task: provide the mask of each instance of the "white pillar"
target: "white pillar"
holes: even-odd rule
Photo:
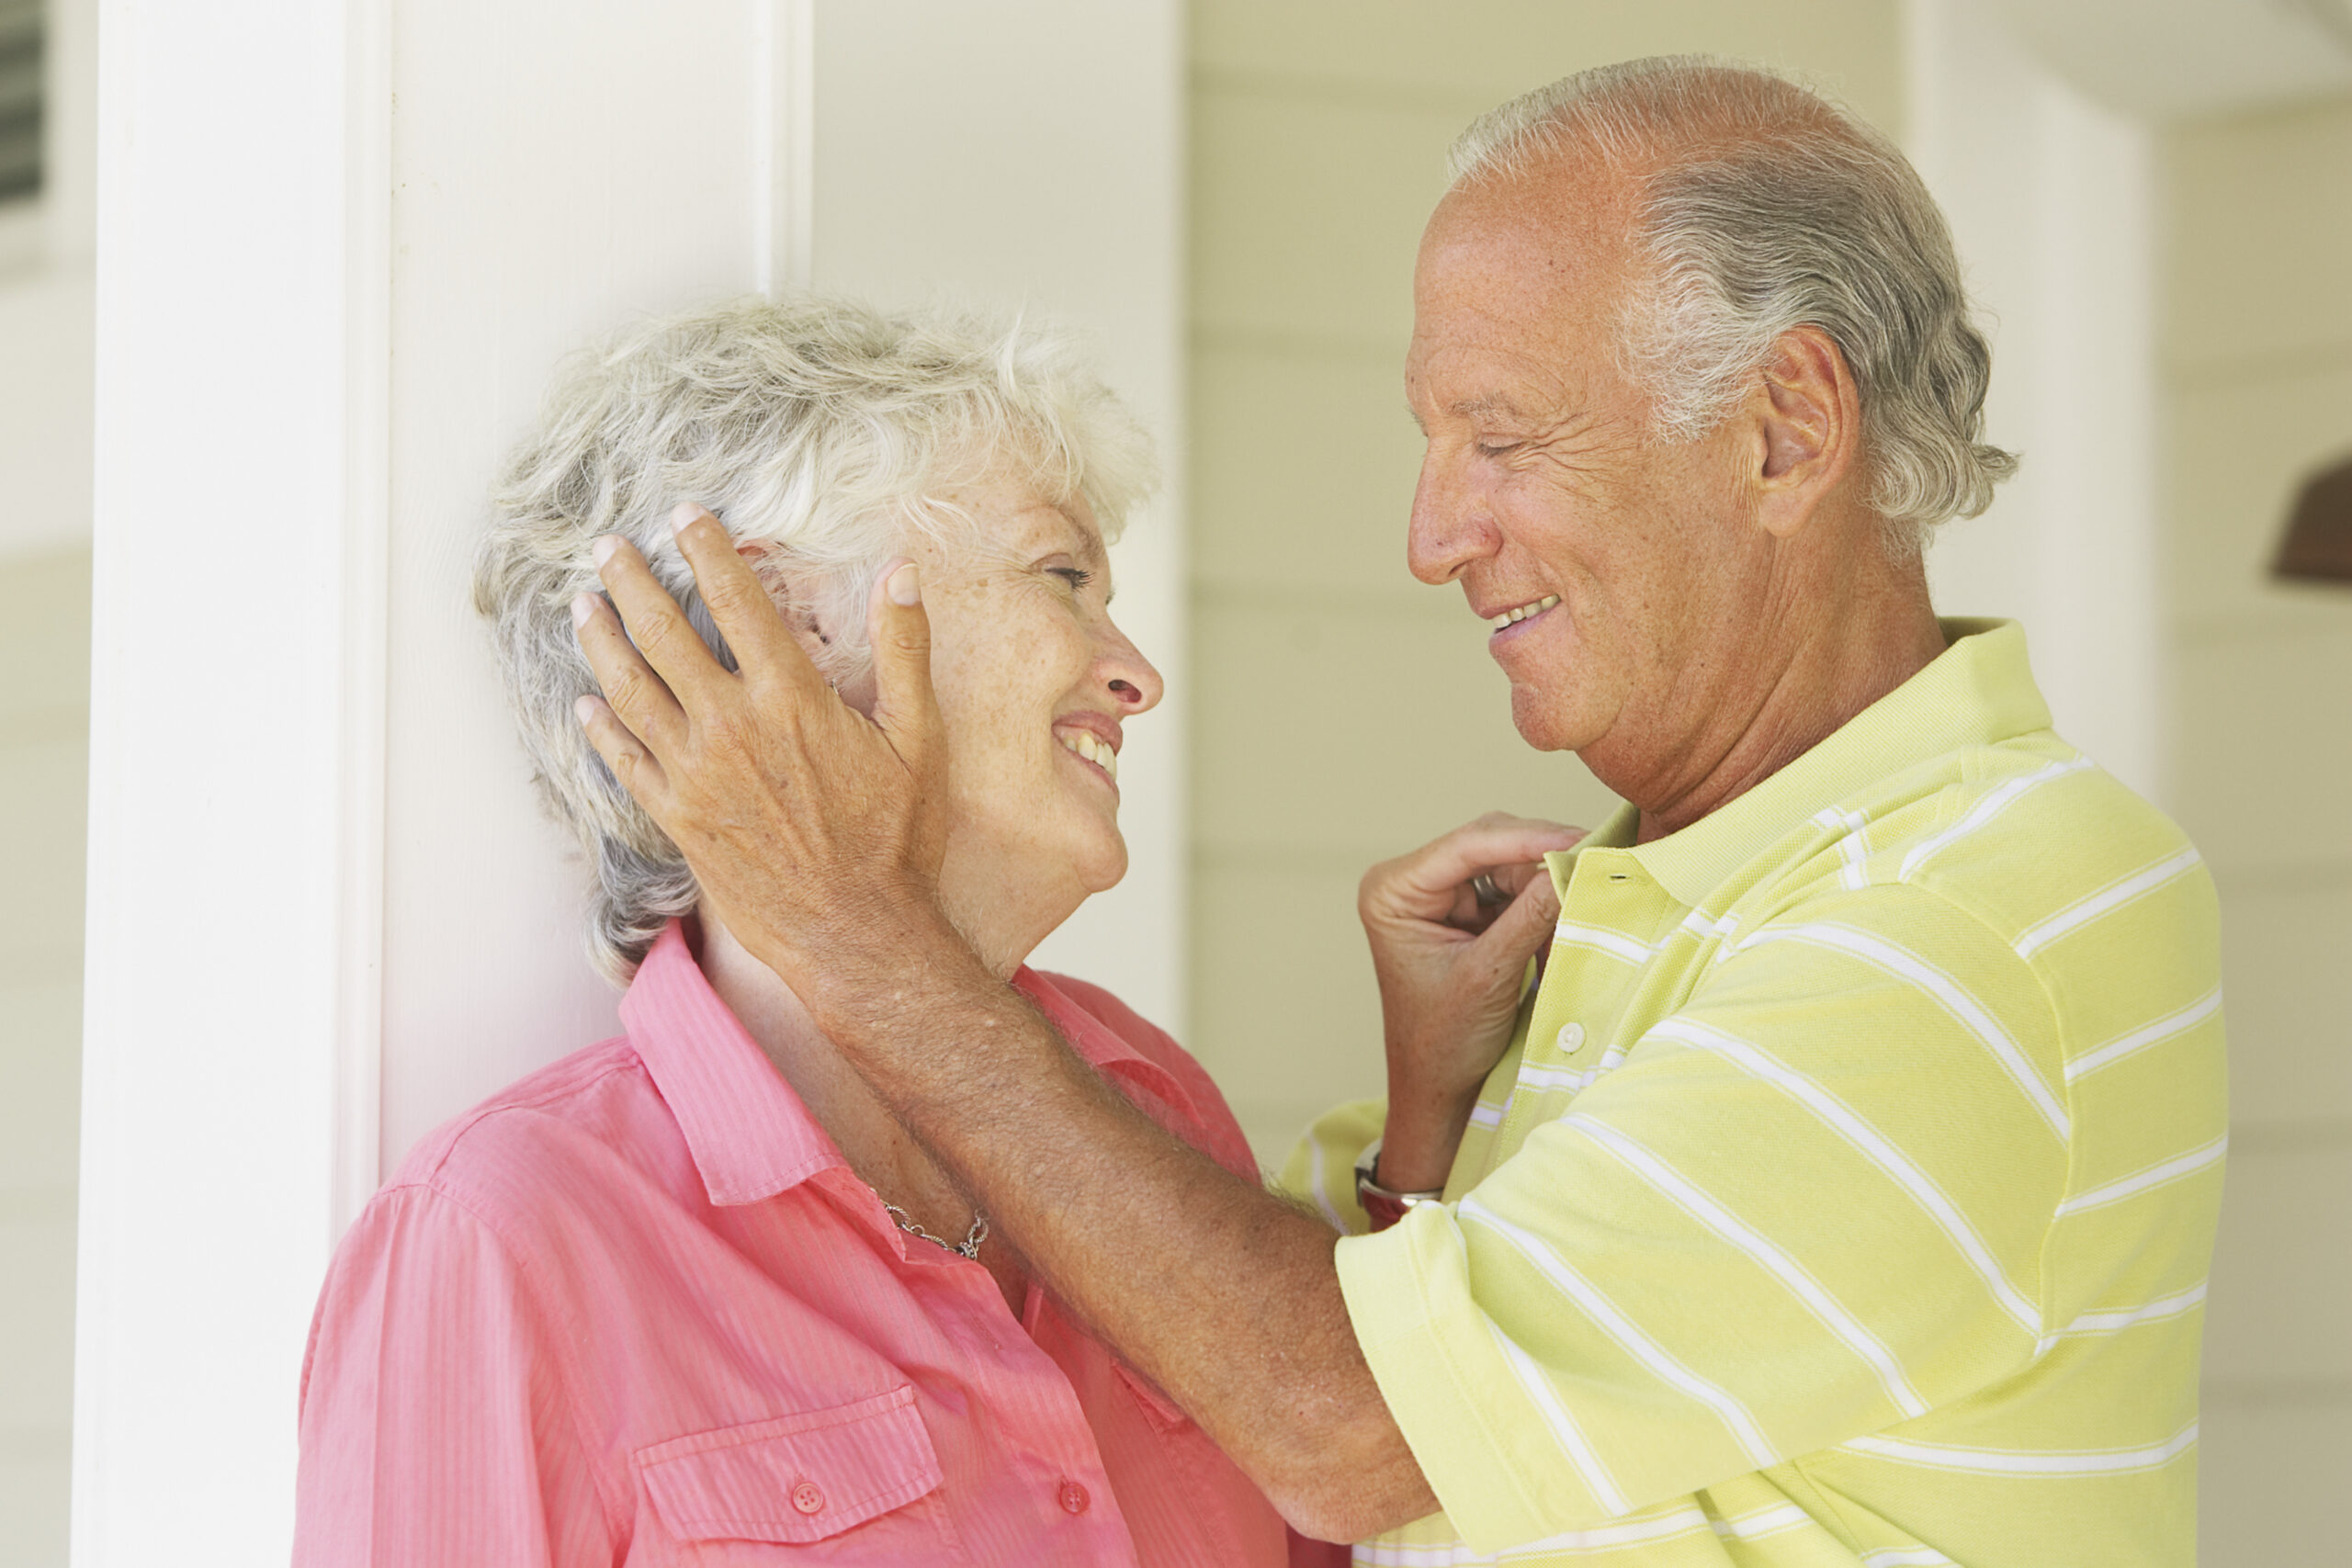
[[[333,1243],[378,1179],[420,1133],[520,1074],[610,1031],[613,998],[586,968],[578,934],[582,874],[534,807],[467,586],[491,474],[532,416],[558,357],[633,316],[808,278],[812,220],[839,227],[823,281],[883,297],[952,284],[983,299],[1024,296],[1097,332],[1114,378],[1171,443],[1179,411],[1182,35],[1174,0],[1105,8],[1080,0],[828,7],[811,33],[812,0],[675,0],[658,7],[554,0],[244,0],[231,7],[102,0],[96,569],[74,1554],[78,1568],[279,1562],[289,1540],[295,1393],[310,1311]],[[1166,715],[1127,780],[1140,893],[1126,927],[1063,960],[1167,1018],[1181,992],[1181,723]],[[1146,646],[1180,661],[1181,538],[1165,506],[1123,554],[1125,617]],[[820,133],[811,104],[856,92]]]
[[[2025,624],[2037,673],[2061,733],[2134,788],[2161,800],[2163,644],[2157,589],[2159,538],[2155,495],[2153,136],[2145,126],[2098,106],[2030,53],[1995,10],[1962,0],[1906,0],[1911,156],[1950,218],[1972,292],[1995,344],[1987,438],[2022,453],[2023,466],[1984,517],[1945,524],[1928,559],[1939,606],[1946,614],[2012,615]]]
[[[268,1561],[284,1555],[294,1438],[290,1403],[309,1306],[334,1223],[349,1097],[371,1108],[368,943],[376,800],[368,767],[380,661],[379,587],[368,574],[382,535],[383,97],[376,86],[370,9],[287,0],[195,8],[166,0],[108,0],[102,12],[92,779],[74,1440],[74,1558],[82,1565]]]
[[[334,1238],[378,1179],[379,1154],[522,1070],[595,1037],[612,1003],[580,959],[577,880],[535,809],[467,598],[467,564],[496,457],[529,417],[557,356],[626,317],[763,286],[792,205],[775,187],[788,83],[791,0],[681,0],[655,10],[514,0],[487,9],[458,0],[250,0],[233,8],[108,0],[103,16],[98,434],[90,896],[75,1441],[74,1561],[83,1567],[282,1561],[289,1540],[295,1392],[311,1306]]]

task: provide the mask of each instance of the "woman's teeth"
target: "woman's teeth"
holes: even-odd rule
[[[1560,601],[1558,595],[1547,595],[1540,600],[1510,610],[1495,617],[1492,624],[1498,630],[1555,606]]]
[[[1065,748],[1085,760],[1094,762],[1114,780],[1118,773],[1116,754],[1109,745],[1082,731],[1057,731],[1057,738]]]

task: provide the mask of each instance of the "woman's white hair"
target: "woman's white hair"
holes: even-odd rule
[[[1655,434],[1670,442],[1701,436],[1729,414],[1783,333],[1809,323],[1835,340],[1858,382],[1872,503],[1889,524],[1891,545],[1916,554],[1937,522],[1982,513],[2018,459],[1982,440],[1990,348],[1971,321],[1959,265],[1944,218],[1911,165],[1886,138],[1814,92],[1761,68],[1704,56],[1646,59],[1586,71],[1525,95],[1482,116],[1456,140],[1449,163],[1455,183],[1515,177],[1552,156],[1591,152],[1638,179],[1638,243],[1645,249],[1649,276],[1630,291],[1620,341],[1625,369],[1655,400]]]
[[[682,501],[707,506],[737,539],[767,544],[758,570],[792,620],[820,637],[816,660],[827,677],[846,687],[871,671],[865,616],[874,574],[913,537],[964,535],[973,520],[939,498],[944,488],[986,477],[1022,482],[1057,505],[1082,499],[1109,539],[1155,481],[1148,439],[1067,337],[1026,323],[938,309],[888,314],[842,299],[799,296],[775,302],[753,299],[640,323],[570,362],[556,381],[537,430],[514,450],[495,487],[474,581],[474,605],[489,620],[510,699],[544,804],[577,835],[596,872],[587,931],[592,959],[616,983],[625,983],[669,919],[693,911],[699,888],[677,849],[608,772],[572,714],[575,700],[598,689],[576,640],[569,606],[580,592],[602,591],[590,552],[597,536],[617,533],[635,544],[723,661],[732,667],[666,521]]]

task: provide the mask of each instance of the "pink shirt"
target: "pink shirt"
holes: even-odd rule
[[[1235,1568],[1287,1562],[1285,1527],[1261,1494],[1164,1396],[1113,1358],[1034,1286],[1018,1323],[983,1267],[900,1231],[705,979],[674,922],[648,956],[620,1007],[627,1032],[532,1075],[423,1140],[344,1239],[322,1293],[303,1378],[296,1562],[299,1565],[944,1563]],[[1023,970],[1015,980],[1085,1059],[1159,1122],[1254,1180],[1248,1145],[1209,1077],[1169,1038],[1098,988]]]

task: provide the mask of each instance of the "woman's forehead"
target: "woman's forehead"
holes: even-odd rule
[[[1090,564],[1105,562],[1106,549],[1093,514],[1081,495],[1057,502],[1026,486],[999,483],[959,487],[946,498],[967,510],[1000,545],[1018,550],[1040,552],[1064,549]]]

